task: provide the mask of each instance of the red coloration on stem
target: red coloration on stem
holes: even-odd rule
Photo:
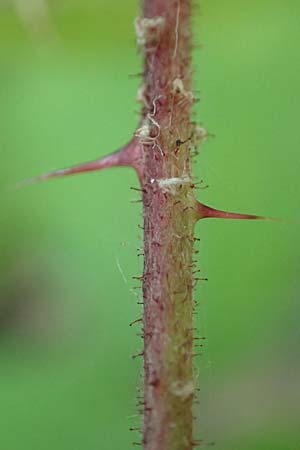
[[[259,216],[226,212],[212,208],[197,201],[195,195],[191,161],[192,151],[208,134],[192,122],[192,109],[195,99],[191,89],[191,0],[143,0],[143,16],[136,19],[135,24],[137,40],[144,58],[143,82],[138,97],[142,104],[142,115],[140,125],[134,137],[127,146],[101,159],[65,169],[55,171],[32,179],[22,184],[28,184],[53,178],[123,166],[135,168],[140,181],[143,200],[144,259],[144,272],[142,277],[137,277],[142,283],[144,309],[142,318],[135,319],[130,325],[142,322],[143,327],[144,349],[136,356],[144,356],[143,442],[134,445],[141,445],[144,450],[191,450],[199,443],[193,439],[193,402],[196,388],[193,371],[193,343],[195,339],[193,322],[194,306],[192,294],[194,283],[201,278],[195,278],[193,254],[194,250],[194,227],[198,219],[211,218],[262,220],[274,220]]]
[[[140,145],[137,141],[137,138],[134,138],[124,147],[117,151],[102,158],[71,167],[57,170],[26,180],[18,184],[18,187],[48,180],[54,178],[63,177],[78,174],[101,170],[114,167],[131,167],[135,169],[140,180],[142,180],[143,174]]]
[[[194,282],[192,273],[193,243],[193,230],[196,221],[194,211],[196,201],[193,188],[191,165],[191,151],[195,129],[192,119],[193,94],[191,90],[191,0],[144,0],[143,16],[135,21],[138,42],[144,57],[144,75],[140,98],[143,104],[142,114],[143,120],[138,134],[144,154],[143,204],[144,208],[144,274],[148,274],[143,280],[144,315],[143,320],[144,346],[144,403],[143,450],[191,450],[193,446],[193,418],[192,407],[195,390],[193,371],[193,308],[192,291]]]
[[[203,203],[198,202],[197,204],[198,220],[208,218],[214,218],[231,219],[254,220],[274,220],[276,219],[272,219],[262,216],[236,213],[219,210],[213,208],[203,204]]]

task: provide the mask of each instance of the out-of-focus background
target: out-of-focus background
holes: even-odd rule
[[[139,423],[136,404],[137,389],[141,384],[141,364],[130,356],[140,350],[139,326],[130,328],[129,323],[140,316],[139,294],[131,277],[141,273],[142,261],[137,255],[141,242],[141,208],[131,187],[138,186],[134,174],[125,168],[54,181],[14,191],[11,187],[19,180],[53,169],[96,158],[116,149],[130,138],[138,121],[138,106],[135,102],[141,64],[135,46],[133,21],[138,13],[137,0],[52,0],[0,0],[0,196],[1,202],[0,225],[0,449],[9,450],[128,450],[139,437],[128,431]],[[195,174],[211,187],[198,193],[202,200],[219,208],[286,218],[288,223],[221,221],[206,221],[196,226],[200,242],[199,266],[209,282],[198,287],[196,296],[200,303],[196,319],[200,334],[207,336],[202,358],[198,358],[196,371],[201,388],[200,403],[196,405],[198,435],[206,442],[216,442],[218,450],[297,450],[300,446],[299,272],[300,240],[299,234],[300,154],[299,112],[300,96],[300,4],[298,0],[210,1],[204,0],[195,11],[194,29],[196,48],[194,56],[195,84],[201,100],[196,109],[196,117],[214,136],[202,146],[195,168]]]

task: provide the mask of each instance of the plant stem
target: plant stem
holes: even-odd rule
[[[141,122],[132,140],[118,151],[97,160],[45,174],[23,182],[19,185],[119,166],[132,167],[136,172],[142,187],[144,218],[144,271],[142,276],[144,312],[143,317],[144,355],[144,401],[143,450],[192,450],[197,444],[193,437],[193,415],[192,410],[195,387],[193,372],[193,307],[192,290],[197,279],[193,275],[193,260],[194,226],[199,219],[210,218],[277,220],[270,218],[217,210],[199,202],[195,196],[191,164],[191,153],[207,136],[206,131],[192,122],[191,115],[194,98],[191,87],[191,0],[143,0],[143,17],[136,18],[135,25],[138,43],[144,58],[144,68],[143,81],[137,96],[142,105]]]
[[[136,20],[137,39],[144,54],[145,67],[141,99],[143,103],[143,121],[137,133],[143,150],[144,161],[143,195],[144,217],[144,262],[143,285],[144,309],[143,323],[144,331],[144,412],[143,445],[145,450],[190,450],[193,446],[192,429],[193,425],[192,406],[194,391],[193,368],[193,306],[192,297],[193,275],[193,231],[196,220],[196,199],[194,194],[191,170],[191,145],[194,128],[191,122],[191,110],[194,100],[190,90],[191,78],[191,4],[190,0],[144,0],[144,17]]]

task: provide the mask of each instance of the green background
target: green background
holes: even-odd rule
[[[15,190],[13,185],[23,178],[98,157],[116,149],[129,139],[137,125],[139,108],[135,100],[141,63],[135,47],[133,21],[139,11],[136,0],[62,1],[49,2],[49,14],[45,14],[42,0],[19,0],[14,2],[0,1],[0,253],[0,448],[6,450],[125,450],[133,448],[131,442],[140,440],[128,429],[140,422],[136,406],[137,387],[141,386],[141,362],[130,358],[142,348],[137,336],[139,326],[130,328],[128,323],[139,317],[138,294],[132,277],[141,274],[142,260],[136,256],[141,243],[141,208],[131,187],[138,186],[134,173],[124,168],[59,180]],[[197,45],[194,56],[195,84],[201,100],[195,111],[197,118],[214,136],[203,145],[195,165],[195,175],[210,185],[209,189],[198,191],[201,200],[218,208],[285,218],[287,222],[202,221],[196,228],[200,239],[199,267],[210,282],[198,286],[196,297],[200,302],[196,319],[199,332],[207,337],[202,357],[198,358],[196,372],[201,387],[200,402],[196,405],[198,435],[206,442],[215,442],[219,450],[296,450],[300,448],[299,275],[300,239],[299,235],[300,151],[299,116],[300,94],[300,2],[267,0],[249,2],[206,0],[194,11],[194,38]]]

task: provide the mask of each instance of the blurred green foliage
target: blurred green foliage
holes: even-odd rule
[[[142,272],[142,262],[137,256],[137,248],[142,245],[140,204],[130,202],[137,197],[129,186],[138,186],[134,174],[125,168],[55,181],[18,190],[10,189],[18,180],[56,168],[95,158],[114,150],[130,139],[138,120],[138,107],[134,98],[140,80],[133,75],[141,71],[140,56],[136,53],[132,23],[139,10],[136,0],[49,2],[49,11],[40,9],[43,1],[0,2],[0,160],[1,164],[0,269],[0,375],[1,421],[0,448],[7,450],[128,450],[138,438],[128,431],[139,422],[136,404],[137,387],[141,385],[141,364],[129,357],[142,347],[136,334],[140,330],[127,325],[141,314],[136,302],[140,296],[131,277]],[[300,246],[298,223],[272,223],[205,221],[196,227],[200,239],[199,267],[210,282],[198,287],[196,297],[199,301],[197,324],[201,334],[207,337],[203,355],[196,363],[201,388],[200,404],[196,405],[199,435],[207,442],[216,441],[218,450],[296,450],[299,446],[300,383],[299,344],[299,262]],[[195,174],[211,187],[198,193],[202,200],[219,208],[286,218],[297,221],[300,188],[299,85],[300,2],[293,0],[264,0],[248,2],[205,1],[195,12],[194,25],[195,41],[202,46],[194,52],[195,88],[200,91],[195,116],[216,136],[203,145],[195,166]]]

